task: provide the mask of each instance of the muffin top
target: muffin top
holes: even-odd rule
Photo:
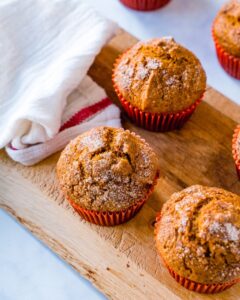
[[[216,38],[218,42],[227,52],[236,57],[240,57],[240,0],[233,0],[224,5],[222,9],[219,12],[215,19],[213,30]]]
[[[157,248],[166,264],[178,274],[193,281],[206,284],[227,282],[240,277],[240,197],[230,192],[218,188],[195,185],[173,194],[170,199],[164,205],[162,210],[160,219],[156,224],[156,236]]]
[[[175,112],[180,111],[190,106],[203,95],[206,87],[206,76],[200,62],[194,54],[185,48],[175,42],[173,38],[164,37],[166,38],[153,39],[146,42],[140,42],[125,52],[117,62],[114,71],[113,78],[114,84],[125,99],[130,102],[133,106],[138,108],[146,112],[156,113],[171,112]]]
[[[126,130],[107,127],[97,127],[79,136],[70,142],[63,151],[57,164],[57,173],[60,184],[66,197],[68,197],[77,204],[84,208],[96,211],[117,211],[125,209],[147,196],[149,190],[153,185],[158,174],[159,164],[157,156],[145,141],[133,133]]]

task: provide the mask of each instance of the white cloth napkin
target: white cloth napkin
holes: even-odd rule
[[[86,75],[89,68],[102,47],[116,33],[117,25],[102,17],[80,0],[1,0],[0,5],[0,67],[1,71],[0,78],[0,148],[5,147],[8,154],[15,160],[26,165],[31,165],[36,163],[64,147],[68,141],[84,131],[98,125],[121,126],[119,109],[108,100],[104,91]]]

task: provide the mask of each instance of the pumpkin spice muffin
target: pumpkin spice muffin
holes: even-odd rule
[[[137,213],[147,199],[155,184],[159,173],[159,166],[157,156],[145,141],[133,133],[126,130],[107,127],[97,127],[77,137],[69,143],[62,153],[57,164],[57,173],[60,185],[67,199],[83,218],[93,223],[101,225],[116,225],[127,221]]]
[[[240,80],[240,1],[236,0],[233,0],[224,5],[217,15],[213,24],[212,32],[215,43],[217,55],[220,63],[227,73]]]
[[[235,164],[237,173],[240,180],[240,125],[238,125],[235,130],[234,133],[232,143],[232,151]]]
[[[228,288],[240,280],[240,197],[232,193],[219,188],[199,186],[201,185],[195,185],[173,194],[170,199],[165,203],[161,212],[157,219],[155,233],[157,249],[159,253],[173,277],[185,287],[191,290],[204,293],[214,293],[222,291]]]
[[[147,129],[157,131],[165,131],[181,127],[191,115],[200,101],[206,88],[206,76],[200,62],[194,54],[185,48],[175,42],[173,38],[164,37],[166,38],[153,39],[146,42],[139,42],[118,58],[115,64],[113,75],[113,81],[114,87],[124,108],[132,120],[139,125]]]

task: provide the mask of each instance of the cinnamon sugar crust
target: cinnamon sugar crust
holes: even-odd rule
[[[165,203],[161,212],[161,217],[156,226],[156,238],[157,248],[162,257],[169,267],[178,274],[186,278],[199,283],[207,284],[228,282],[240,277],[240,197],[232,193],[219,188],[199,186],[201,185],[195,185],[173,194],[169,200]]]
[[[133,133],[127,130],[105,127],[97,127],[79,136],[70,142],[63,151],[57,164],[57,173],[59,181],[65,195],[77,204],[86,209],[97,211],[118,211],[123,210],[140,201],[148,195],[149,190],[154,184],[159,171],[159,164],[157,156],[145,141]]]
[[[139,42],[129,50],[125,52],[116,64],[113,76],[113,80],[123,97],[134,106],[146,112],[157,113],[162,113],[166,112],[170,113],[180,111],[190,106],[203,95],[206,87],[206,75],[200,62],[194,54],[174,41],[172,37],[153,39],[146,42]]]
[[[219,44],[230,54],[237,57],[240,57],[240,0],[233,0],[224,5],[216,17],[214,23],[213,30]]]

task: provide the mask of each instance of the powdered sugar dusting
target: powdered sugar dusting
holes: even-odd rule
[[[161,67],[162,65],[161,61],[158,60],[153,58],[146,58],[146,63],[145,65],[142,63],[139,64],[137,69],[136,78],[142,80],[149,76],[151,70],[155,70]]]
[[[136,78],[141,80],[145,79],[148,75],[149,73],[149,69],[145,68],[143,64],[141,63],[140,63],[137,70],[136,77]]]
[[[123,74],[124,76],[121,77],[121,81],[122,85],[123,88],[128,89],[130,87],[132,80],[132,76],[133,78],[134,71],[133,67],[125,64],[122,64],[119,68],[119,69]]]
[[[180,221],[180,225],[178,231],[179,233],[184,232],[185,232],[185,230],[187,225],[188,219],[189,218],[185,215],[181,217]]]
[[[222,230],[221,229],[220,223],[216,222],[213,222],[211,225],[210,223],[209,230],[211,233],[216,233]]]
[[[126,89],[128,89],[130,87],[132,80],[128,77],[123,77],[121,83],[122,83],[122,87]]]
[[[175,84],[178,83],[179,80],[178,79],[176,76],[171,76],[173,77],[169,77],[166,81],[166,85],[169,85],[170,86]]]
[[[178,203],[175,204],[175,210],[178,212],[182,212],[183,210],[185,211],[189,211],[190,204],[191,205],[197,203],[198,201],[190,196],[186,196],[183,200],[178,202]]]
[[[86,135],[82,138],[82,144],[80,145],[85,144],[89,145],[90,152],[94,152],[99,150],[103,148],[105,146],[103,140],[99,139],[96,135],[95,138],[90,137],[92,136]],[[71,152],[71,149],[70,150]]]
[[[162,66],[162,62],[156,59],[152,59],[148,58],[147,61],[146,67],[149,69],[153,70],[157,69]]]
[[[230,223],[224,223],[222,224],[216,221],[209,225],[209,232],[218,236],[219,234],[223,234],[226,239],[230,241],[238,242],[240,233],[239,229]]]
[[[134,73],[134,72],[133,68],[129,66],[126,70],[125,73],[125,75],[129,76],[127,77],[132,77]]]
[[[225,226],[228,236],[231,241],[238,241],[239,239],[239,230],[234,226],[230,223],[226,223]]]

